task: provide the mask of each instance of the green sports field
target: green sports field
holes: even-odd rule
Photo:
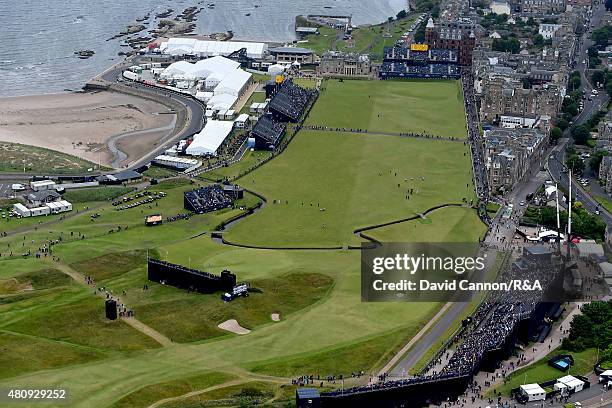
[[[301,374],[347,374],[354,371],[377,372],[440,308],[440,303],[362,303],[360,299],[360,251],[345,248],[362,242],[353,230],[368,227],[367,235],[384,241],[476,241],[485,230],[469,203],[474,197],[470,174],[469,152],[461,141],[410,138],[396,135],[301,130],[284,152],[237,182],[267,199],[262,209],[225,230],[224,237],[235,244],[277,248],[259,249],[225,245],[211,239],[211,234],[221,222],[244,212],[237,207],[152,227],[144,227],[144,216],[157,212],[166,217],[183,212],[183,193],[207,182],[203,179],[166,181],[150,189],[168,194],[154,203],[119,212],[100,194],[88,194],[65,219],[14,220],[1,226],[10,234],[0,240],[0,366],[10,368],[0,372],[0,389],[9,386],[50,387],[69,386],[71,407],[145,407],[164,398],[175,398],[161,406],[193,406],[211,399],[239,399],[246,394],[259,392],[271,401],[289,400],[294,389],[282,387]],[[341,84],[328,83],[308,121],[320,120],[324,110],[337,105],[342,114],[327,119],[358,123],[383,100],[383,90],[394,83],[396,102],[408,95],[404,109],[389,111],[389,121],[369,120],[366,126],[389,126],[389,133],[404,132],[414,121],[421,121],[409,100],[417,97],[412,89],[425,87],[434,93],[452,92],[452,97],[436,103],[448,111],[462,110],[456,82],[416,82],[346,81]],[[146,256],[152,256],[215,273],[227,268],[257,290],[249,297],[224,305],[218,295],[199,295],[146,281]],[[103,299],[75,277],[90,276],[132,309],[140,326],[132,326],[123,320],[107,321],[103,314]],[[369,109],[345,110],[334,86],[346,86],[380,98]],[[236,176],[258,162],[263,156],[252,153],[245,162],[204,177]],[[58,241],[53,253],[60,259],[21,257],[23,252],[35,251],[50,239]],[[244,336],[221,330],[217,325],[232,318],[252,332]],[[252,207],[261,199],[249,192],[237,206]],[[443,204],[453,204],[428,213],[423,219],[416,215]],[[383,227],[374,226],[399,220],[404,222]],[[281,315],[278,322],[271,320],[274,313]],[[423,92],[422,104],[431,103]],[[196,391],[183,401],[179,396]],[[53,404],[37,403],[42,408]]]
[[[360,239],[352,232],[356,229],[409,217],[441,204],[454,203],[459,204],[474,197],[467,149],[462,143],[447,141],[428,141],[404,137],[370,134],[304,131],[297,135],[283,155],[240,180],[245,187],[268,198],[267,205],[254,217],[250,217],[229,230],[225,236],[228,241],[245,244],[278,247],[304,246],[309,247],[359,245]]]
[[[335,128],[357,128],[375,132],[407,133],[412,132],[460,138],[466,138],[466,125],[461,87],[459,81],[445,81],[391,80],[375,82],[367,81],[329,80],[324,82],[324,90],[306,122],[310,125],[328,126]]]

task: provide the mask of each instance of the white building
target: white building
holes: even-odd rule
[[[493,0],[490,7],[491,12],[497,15],[501,15],[503,14],[510,15],[511,11],[510,5],[505,1],[497,1]]]
[[[522,395],[526,397],[528,402],[535,401],[544,401],[546,397],[546,391],[537,384],[527,384],[525,385],[521,385],[519,390]]]
[[[194,136],[192,143],[186,148],[186,154],[194,156],[202,156],[211,155],[216,156],[219,148],[231,132],[233,128],[233,122],[229,121],[223,121],[209,120],[202,131]]]
[[[58,201],[57,201],[45,204],[50,210],[51,214],[55,214],[59,213],[72,211],[72,204],[69,202],[64,200],[60,200]]]
[[[190,168],[199,164],[200,163],[198,160],[181,157],[178,157],[166,155],[159,155],[152,161],[155,163],[164,166],[182,170]]]
[[[245,128],[249,121],[249,115],[245,113],[239,115],[234,122],[236,127],[239,128]]]
[[[218,41],[208,40],[199,40],[191,38],[171,38],[166,41],[161,43],[159,48],[162,53],[172,55],[195,55],[200,57],[225,56],[246,47],[247,56],[256,59],[262,59],[267,52],[268,48],[267,44],[259,42]]]
[[[566,395],[570,393],[578,392],[582,390],[584,386],[584,382],[570,375],[568,375],[558,379],[556,384],[555,384],[553,389],[561,391],[561,395]]]
[[[545,39],[550,39],[554,36],[556,32],[562,26],[559,24],[554,24],[542,23],[539,25],[539,29],[538,31],[541,36]]]
[[[523,117],[502,115],[500,118],[500,123],[501,127],[506,128],[512,129],[520,127],[526,128],[530,128],[534,126],[537,122],[537,118],[533,117]]]
[[[43,180],[39,181],[34,181],[30,182],[30,186],[33,191],[35,191],[52,190],[56,188],[56,184],[54,181],[50,180]]]

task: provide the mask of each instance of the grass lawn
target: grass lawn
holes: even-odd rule
[[[607,199],[603,197],[595,195],[593,195],[593,196],[597,202],[599,202],[607,211],[612,213],[612,200]]]
[[[459,81],[390,80],[384,81],[349,80],[325,80],[322,86],[324,89],[305,124],[314,125],[322,125],[332,127],[366,129],[371,132],[418,133],[425,131],[429,134],[462,138],[466,136],[466,126],[461,86]]]
[[[306,42],[300,42],[300,46],[311,49],[318,55],[322,55],[326,51],[331,50],[333,42],[336,38],[338,34],[338,30],[332,28],[327,26],[318,26],[319,34],[315,35],[316,34],[309,35],[305,38]]]
[[[396,20],[375,25],[366,25],[355,28],[352,33],[353,40],[342,40],[338,42],[337,47],[339,51],[366,53],[375,61],[382,61],[384,47],[393,46],[397,41],[410,27],[417,17],[416,14],[400,20]]]
[[[516,388],[523,384],[538,383],[558,378],[564,375],[561,371],[549,366],[546,362],[551,358],[559,354],[572,354],[575,364],[568,373],[584,375],[592,371],[597,357],[597,353],[596,349],[587,349],[581,352],[576,353],[560,350],[555,350],[546,357],[539,361],[529,366],[512,373],[507,379],[506,383],[495,387],[495,391],[500,392],[504,395],[509,395],[511,389]]]
[[[25,173],[73,174],[76,173],[84,173],[91,169],[97,169],[97,165],[93,163],[74,156],[43,148],[14,143],[0,142],[0,172],[23,173],[25,165]]]
[[[249,114],[250,112],[250,108],[253,103],[260,103],[265,102],[266,96],[266,92],[264,91],[257,91],[252,93],[248,100],[240,111],[240,114],[246,113]]]
[[[431,242],[473,242],[477,240],[486,232],[486,226],[482,223],[477,215],[476,210],[464,207],[448,207],[436,210],[426,216],[426,220],[421,218],[403,223],[391,225],[366,232],[366,235],[370,236],[382,242],[403,242],[408,241]]]
[[[239,175],[257,165],[271,155],[271,152],[267,151],[255,151],[247,150],[240,161],[228,167],[222,167],[202,174],[200,178],[204,180],[213,181],[221,180],[227,178],[233,179],[239,176]]]
[[[156,179],[161,179],[175,176],[180,173],[175,170],[159,166],[153,165],[143,173],[144,176]]]
[[[310,78],[294,78],[293,81],[295,84],[307,89],[312,89],[316,87],[317,81],[317,80]]]
[[[269,202],[256,216],[247,218],[226,232],[226,237],[229,241],[246,244],[280,247],[303,246],[309,247],[326,246],[359,245],[360,239],[352,233],[355,228],[401,219],[443,203],[461,203],[463,198],[473,198],[469,157],[464,155],[466,148],[462,143],[443,141],[428,141],[392,136],[347,133],[303,131],[296,136],[284,154],[239,180],[242,185],[265,196]],[[406,198],[412,188],[413,194]]]
[[[220,384],[237,378],[231,374],[216,372],[208,372],[198,375],[146,386],[139,389],[123,397],[112,406],[112,408],[145,408],[155,402],[165,398],[172,397],[203,389]]]
[[[222,383],[237,376],[250,382],[212,391],[168,406],[198,406],[202,401],[258,395],[279,401],[290,398],[290,391],[261,380],[260,374],[293,377],[305,374],[324,375],[377,370],[440,309],[438,303],[363,303],[360,297],[360,252],[347,250],[262,250],[225,246],[211,240],[210,232],[222,221],[242,212],[238,209],[228,209],[150,228],[143,226],[144,215],[160,212],[164,217],[184,212],[183,193],[207,181],[166,181],[150,189],[169,193],[155,203],[121,211],[102,201],[94,210],[101,215],[93,221],[83,209],[60,222],[46,222],[26,232],[0,238],[0,280],[6,294],[0,296],[0,334],[34,339],[0,358],[19,362],[0,383],[0,388],[17,384],[45,387],[71,384],[71,407],[133,407]],[[238,181],[269,199],[262,210],[228,229],[226,238],[242,243],[282,246],[334,246],[360,243],[353,232],[355,228],[407,217],[437,205],[473,199],[469,155],[463,143],[370,134],[301,131],[283,154]],[[317,120],[360,121],[374,130],[391,132],[411,126],[428,126],[438,132],[453,126],[439,123],[455,109],[463,112],[457,82],[331,82],[314,109]],[[217,295],[200,295],[149,282],[150,291],[141,290],[146,280],[146,254],[214,273],[227,268],[262,292],[226,305]],[[54,271],[41,278],[41,271],[53,271],[54,262],[44,259],[20,259],[20,252],[36,249],[49,239],[60,240],[53,253],[78,272],[89,275],[121,297],[134,312],[137,319],[175,340],[166,348],[121,321],[109,322],[104,317],[102,299],[93,296],[91,289],[60,279]],[[408,241],[426,240],[475,240],[482,230],[472,209],[460,207],[436,211],[426,220],[373,232]],[[208,178],[239,175],[262,159],[261,154],[249,152],[239,164],[202,176]],[[253,331],[243,336],[220,331],[216,325],[231,317]],[[352,89],[350,97],[365,104],[353,110],[345,103],[346,95],[332,88],[346,85]],[[37,345],[44,342],[62,347],[49,352],[48,365],[35,363],[47,348]],[[421,103],[439,111],[428,120],[420,118]],[[372,110],[389,107],[389,118],[374,119]],[[238,205],[252,205],[258,200],[249,193]],[[451,92],[447,100],[426,99],[438,93]],[[17,358],[14,353],[33,357],[34,364]],[[368,103],[367,92],[376,93],[376,102]],[[271,321],[271,313],[280,313],[280,322]],[[395,105],[383,102],[388,92]],[[8,249],[16,252],[13,257],[4,256]]]
[[[95,188],[88,188],[67,190],[63,196],[68,201],[72,203],[80,203],[100,201],[109,201],[133,191],[134,189],[130,187],[99,187]]]

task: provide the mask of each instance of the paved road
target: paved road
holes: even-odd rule
[[[156,99],[161,103],[168,102],[177,102],[184,106],[188,112],[187,117],[187,122],[183,128],[168,138],[161,144],[153,149],[150,153],[141,158],[131,162],[128,168],[136,168],[148,163],[155,157],[163,152],[178,141],[201,131],[204,124],[205,107],[201,102],[190,96],[153,86],[122,80],[122,73],[127,67],[135,64],[138,60],[130,59],[122,64],[115,66],[101,74],[98,78],[103,81],[111,85],[113,89],[119,91],[124,90],[128,91],[133,90],[144,93],[149,97]]]

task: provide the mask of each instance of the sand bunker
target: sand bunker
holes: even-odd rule
[[[250,333],[250,330],[243,327],[234,319],[230,319],[218,325],[219,328],[236,334],[243,335]]]
[[[271,316],[272,321],[273,321],[277,322],[281,320],[280,318],[280,314],[276,313],[272,313]]]

